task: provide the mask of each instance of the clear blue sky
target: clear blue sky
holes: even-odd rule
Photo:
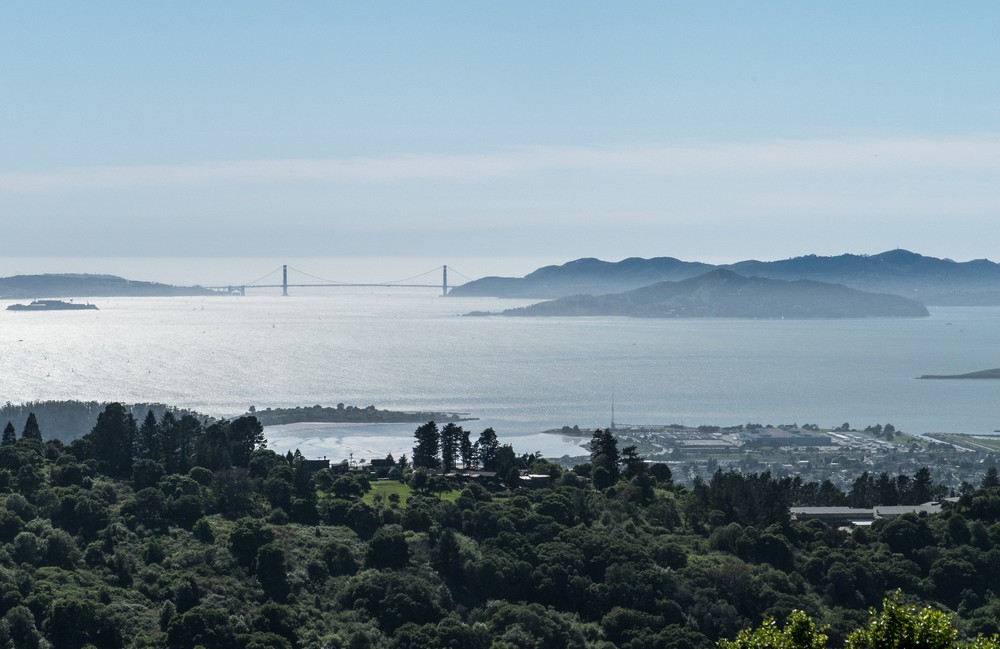
[[[6,2],[0,22],[0,222],[6,255],[185,256],[238,254],[482,256],[547,258],[665,256],[716,261],[849,252],[870,253],[896,247],[953,259],[1000,258],[1000,3],[862,2],[108,2]]]

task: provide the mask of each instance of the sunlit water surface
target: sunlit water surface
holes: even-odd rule
[[[444,297],[429,289],[315,289],[312,294],[187,298],[101,298],[98,311],[34,313],[0,312],[0,401],[83,400],[168,403],[219,416],[235,416],[255,408],[342,403],[391,409],[464,412],[480,420],[466,424],[476,432],[491,425],[520,451],[540,451],[547,455],[580,454],[576,441],[538,433],[564,425],[603,426],[611,421],[612,397],[618,423],[668,424],[815,423],[824,426],[890,423],[907,432],[991,432],[1000,427],[1000,381],[921,381],[917,375],[960,373],[999,367],[1000,308],[937,308],[929,319],[816,321],[670,320],[611,318],[550,318],[460,317],[470,311],[496,311],[528,302]],[[300,448],[310,456],[371,456],[410,451],[412,426],[344,426],[307,424],[268,428],[272,448]]]

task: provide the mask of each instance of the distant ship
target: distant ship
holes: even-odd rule
[[[83,304],[51,299],[33,300],[30,304],[13,304],[8,306],[6,310],[19,311],[44,311],[67,310],[98,310],[97,306],[89,303]]]

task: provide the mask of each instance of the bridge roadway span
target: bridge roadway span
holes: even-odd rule
[[[448,281],[448,270],[447,265],[441,267],[442,271],[442,284],[417,284],[391,283],[345,283],[329,281],[322,283],[288,283],[288,265],[282,265],[282,284],[252,284],[220,286],[210,286],[204,287],[214,291],[236,295],[245,295],[248,288],[282,288],[282,296],[287,296],[289,288],[320,288],[375,287],[398,288],[436,288],[440,286],[442,290],[442,296],[447,296],[449,290]]]

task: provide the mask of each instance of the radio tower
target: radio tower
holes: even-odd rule
[[[611,404],[611,419],[610,428],[613,432],[615,429],[615,417],[614,419],[615,411],[615,399],[614,386],[612,387]]]

